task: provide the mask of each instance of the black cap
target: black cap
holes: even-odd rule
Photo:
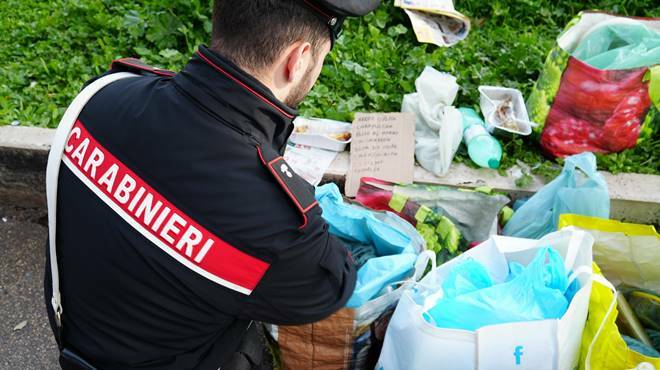
[[[329,27],[330,32],[333,45],[335,40],[340,35],[342,25],[346,17],[363,16],[376,9],[380,4],[380,0],[300,0],[307,6]]]

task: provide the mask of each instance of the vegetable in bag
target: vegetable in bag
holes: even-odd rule
[[[531,120],[539,124],[534,130],[540,137],[541,148],[548,156],[563,157],[587,151],[598,153],[610,153],[623,151],[650,137],[659,126],[660,110],[660,19],[646,19],[623,17],[597,12],[582,12],[571,22],[557,40],[557,45],[549,54],[533,90],[526,103]]]

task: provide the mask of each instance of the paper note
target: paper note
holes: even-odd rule
[[[470,29],[470,20],[466,16],[455,10],[452,0],[395,0],[394,6],[403,8],[410,19],[415,33],[419,42],[430,43],[443,47],[449,47],[454,45],[467,37]]]
[[[413,113],[357,113],[352,128],[352,140],[350,152],[350,167],[346,178],[345,195],[352,197],[356,195],[361,177],[373,177],[388,181],[403,183],[409,183],[413,182],[414,158],[414,129],[415,117]]]
[[[320,149],[302,145],[287,145],[284,157],[286,161],[298,175],[314,186],[319,184],[325,172],[335,158],[338,153],[337,152]]]

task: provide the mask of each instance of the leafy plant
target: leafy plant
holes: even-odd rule
[[[343,34],[326,60],[320,79],[301,106],[301,114],[351,121],[354,112],[399,111],[402,96],[415,90],[414,81],[426,65],[453,74],[461,86],[456,105],[478,108],[478,85],[499,85],[517,88],[528,96],[548,53],[564,26],[582,9],[599,9],[618,14],[657,17],[660,11],[653,0],[566,0],[559,2],[548,0],[465,0],[456,2],[456,7],[472,19],[472,30],[467,39],[452,48],[441,48],[417,42],[405,14],[387,2],[375,12],[363,18],[347,20]],[[211,0],[60,0],[44,1],[4,0],[0,3],[0,114],[0,125],[18,120],[24,125],[55,127],[66,107],[86,80],[103,72],[114,58],[130,56],[142,58],[145,62],[175,70],[181,69],[199,44],[208,42],[211,28]],[[617,172],[660,173],[660,135],[656,122],[653,134],[636,147],[617,154],[599,157],[599,168]],[[503,141],[502,168],[508,168],[520,160],[532,167],[532,172],[551,176],[559,171],[557,163],[544,159],[535,141],[516,138]],[[454,160],[473,165],[465,153],[459,153]]]

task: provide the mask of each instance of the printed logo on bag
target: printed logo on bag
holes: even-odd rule
[[[515,358],[515,361],[516,365],[520,365],[521,364],[521,360],[523,353],[523,346],[516,346],[514,351],[513,354]]]
[[[214,282],[241,293],[249,295],[256,286],[268,268],[268,263],[242,252],[213,234],[179,209],[120,161],[90,135],[81,122],[77,121],[69,135],[64,152],[63,163],[92,191],[131,226],[163,251],[188,268]]]

